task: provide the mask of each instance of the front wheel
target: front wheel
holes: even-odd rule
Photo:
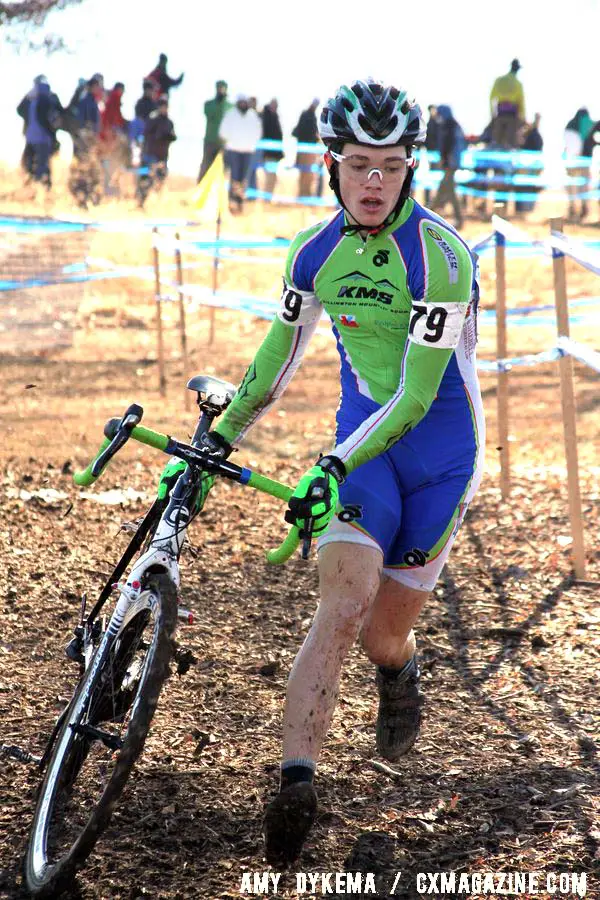
[[[74,695],[55,743],[39,793],[24,864],[25,883],[32,896],[54,897],[68,885],[106,827],[134,764],[142,751],[162,687],[168,675],[177,618],[177,599],[175,586],[166,575],[152,575],[140,595],[130,606],[121,622],[116,622],[113,615],[102,640]]]

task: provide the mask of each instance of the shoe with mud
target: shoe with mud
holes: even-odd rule
[[[288,785],[268,804],[265,814],[264,823],[265,850],[268,863],[274,867],[284,868],[294,862],[300,855],[303,845],[314,822],[317,810],[317,797],[313,785],[308,782],[299,782]]]
[[[376,679],[380,699],[376,730],[376,746],[380,755],[393,763],[409,751],[418,737],[421,720],[421,711],[425,697],[419,692],[420,677],[421,673],[415,655],[396,675],[389,669],[378,667]]]

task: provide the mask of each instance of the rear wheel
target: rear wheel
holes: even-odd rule
[[[53,749],[39,794],[24,864],[27,888],[35,896],[55,896],[66,886],[93,848],[98,838],[107,825],[133,766],[142,751],[162,686],[168,675],[177,618],[177,599],[175,586],[166,575],[152,575],[144,589],[119,624],[112,617],[105,634],[75,693]]]

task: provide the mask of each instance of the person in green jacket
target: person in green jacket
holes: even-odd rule
[[[216,83],[216,96],[204,103],[204,111],[206,118],[206,128],[204,140],[203,156],[198,177],[198,182],[200,181],[222,148],[222,142],[219,137],[219,130],[224,114],[233,105],[227,99],[227,82],[219,79]]]
[[[518,59],[513,59],[508,73],[495,79],[490,95],[490,102],[492,122],[492,142],[497,145],[506,149],[516,148],[517,144],[517,137],[519,130],[525,123],[525,108],[523,86],[516,76],[521,66]]]

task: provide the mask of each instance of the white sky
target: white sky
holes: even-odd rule
[[[277,96],[284,133],[292,129],[300,112],[315,96],[325,100],[343,82],[372,74],[407,88],[422,105],[448,102],[467,133],[480,133],[489,120],[489,92],[495,77],[507,71],[512,57],[520,58],[528,119],[540,111],[542,132],[548,147],[561,147],[563,127],[581,105],[587,105],[594,120],[600,118],[597,57],[600,26],[600,0],[572,0],[567,4],[549,4],[540,0],[504,0],[500,3],[470,0],[407,0],[340,0],[334,4],[313,0],[290,3],[283,0],[230,0],[216,4],[208,0],[85,0],[80,6],[49,16],[45,30],[62,33],[71,51],[47,57],[42,53],[20,52],[0,42],[1,119],[0,159],[17,161],[22,144],[21,123],[14,110],[36,74],[44,73],[64,104],[69,100],[78,78],[102,72],[109,87],[117,80],[127,84],[123,110],[128,118],[141,92],[141,79],[155,66],[160,52],[168,53],[170,75],[186,72],[182,86],[171,93],[171,113],[179,138],[171,153],[171,169],[195,175],[201,158],[204,123],[202,104],[213,95],[216,78],[227,79],[231,95],[239,91],[257,95],[260,105]]]

